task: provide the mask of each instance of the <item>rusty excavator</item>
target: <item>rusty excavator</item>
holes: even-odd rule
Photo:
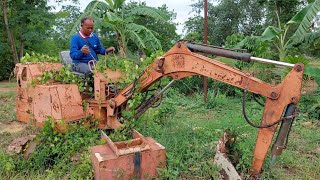
[[[60,121],[73,122],[86,117],[92,117],[99,120],[98,126],[102,129],[114,129],[123,125],[120,120],[121,113],[126,107],[127,102],[132,96],[134,91],[144,92],[152,85],[163,77],[171,77],[172,81],[140,105],[136,111],[137,118],[154,104],[165,90],[169,88],[174,82],[189,76],[201,75],[243,89],[243,114],[246,121],[252,126],[258,128],[258,133],[253,155],[251,176],[255,176],[260,174],[268,151],[279,124],[281,124],[271,150],[272,158],[278,157],[287,146],[288,137],[295,115],[301,92],[304,68],[304,64],[293,64],[254,57],[249,54],[202,44],[198,44],[186,42],[178,42],[167,52],[162,56],[155,59],[153,63],[148,66],[136,81],[116,92],[110,84],[110,80],[116,82],[122,75],[120,71],[106,70],[107,78],[101,72],[94,70],[94,99],[86,99],[79,91],[77,85],[56,83],[45,85],[40,84],[33,87],[28,84],[34,79],[42,75],[45,71],[58,70],[63,66],[59,63],[35,64],[16,64],[17,82],[17,96],[16,100],[17,118],[20,121],[34,124],[41,127],[46,119],[50,116],[58,125]],[[116,179],[116,174],[121,169],[123,174],[121,178],[150,179],[157,176],[157,168],[164,168],[166,164],[166,155],[165,148],[153,139],[142,135],[135,130],[131,141],[113,142],[107,135],[102,132],[102,137],[106,143],[91,148],[91,158],[94,170],[95,179]],[[217,60],[201,55],[206,54],[225,57],[247,62],[253,61],[289,67],[292,69],[278,85],[272,85]],[[245,112],[245,100],[248,92],[266,97],[263,114],[259,125],[253,124],[248,118]],[[82,105],[83,100],[88,103],[88,107],[84,110]],[[137,83],[142,84],[137,87]]]

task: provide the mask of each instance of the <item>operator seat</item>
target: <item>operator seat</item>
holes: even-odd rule
[[[61,63],[65,65],[66,66],[70,64],[72,67],[72,60],[70,56],[70,51],[61,51],[59,54],[61,61]],[[85,74],[73,71],[72,68],[70,69],[73,74],[83,77],[85,77]]]

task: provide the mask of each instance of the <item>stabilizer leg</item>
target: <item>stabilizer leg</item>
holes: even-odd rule
[[[261,173],[262,166],[270,146],[278,124],[268,128],[261,128],[259,129],[255,147],[254,151],[254,155],[252,165],[252,174],[253,176],[258,174]],[[267,98],[265,106],[261,125],[271,124],[274,122],[278,121],[281,117],[284,108],[287,106],[276,101],[273,101]]]

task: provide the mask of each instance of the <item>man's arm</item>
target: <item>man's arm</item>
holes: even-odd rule
[[[77,42],[78,38],[77,40],[77,36],[72,36],[71,40],[70,41],[70,57],[73,59],[81,59],[83,55],[82,51],[81,50],[82,47],[79,47],[79,44]]]
[[[94,34],[95,38],[97,38],[97,48],[96,52],[102,55],[104,55],[106,53],[106,49],[102,47],[102,46],[98,37],[97,34]]]

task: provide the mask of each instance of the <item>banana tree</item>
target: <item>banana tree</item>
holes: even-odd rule
[[[96,26],[101,28],[105,28],[112,31],[116,34],[119,51],[121,57],[127,57],[128,51],[127,45],[130,40],[136,44],[140,49],[148,49],[153,50],[162,49],[161,44],[159,40],[155,37],[155,32],[150,30],[143,25],[135,23],[135,21],[139,16],[150,17],[159,22],[165,22],[165,17],[157,9],[141,5],[135,6],[130,7],[125,5],[125,0],[107,0],[103,1],[93,1],[88,4],[84,11],[83,17],[87,15],[94,17]],[[80,18],[74,25],[73,32],[78,27],[80,23]]]
[[[279,57],[280,61],[286,61],[291,58],[288,56],[288,52],[293,46],[293,45],[298,43],[306,39],[313,37],[313,38],[318,37],[319,32],[311,32],[310,28],[312,24],[315,17],[320,10],[320,0],[314,0],[309,2],[311,3],[305,7],[301,10],[289,21],[282,27],[279,20],[279,16],[277,13],[278,21],[278,27],[272,26],[268,26],[263,33],[259,38],[264,41],[268,41],[272,43],[278,49]],[[316,67],[310,66],[305,66],[305,75],[311,76],[315,79],[318,84],[320,84],[320,69]],[[296,29],[292,36],[288,37],[288,30],[295,24]]]
[[[267,27],[263,33],[259,38],[264,41],[268,41],[272,42],[277,49],[279,53],[279,57],[280,61],[285,61],[288,54],[288,50],[292,47],[292,45],[297,43],[302,40],[306,36],[310,36],[310,28],[313,22],[312,22],[315,17],[320,10],[320,0],[314,0],[309,2],[311,3],[305,7],[296,14],[292,19],[282,26],[280,21],[279,16],[276,11],[276,15],[278,19],[278,27],[272,26]],[[288,37],[288,29],[295,25],[297,28],[291,37]]]

